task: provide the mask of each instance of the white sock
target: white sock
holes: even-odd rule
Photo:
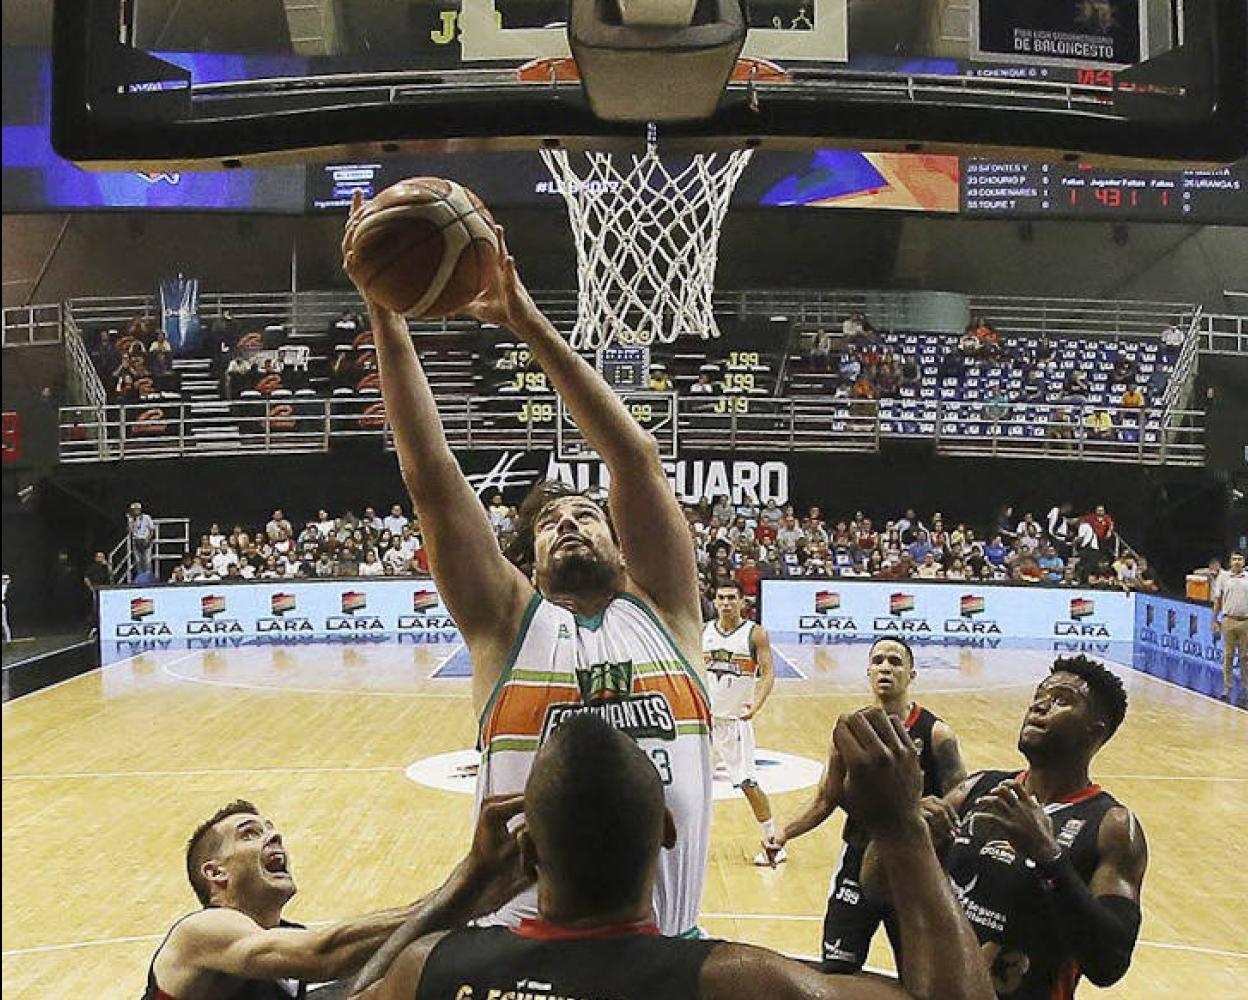
[[[765,839],[774,838],[776,832],[774,818],[762,822],[761,825]]]

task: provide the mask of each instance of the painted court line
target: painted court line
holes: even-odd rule
[[[471,661],[469,657],[469,675],[450,674],[445,678],[441,677],[441,672],[451,666],[452,662],[462,655],[468,656],[466,645],[459,644],[439,662],[430,675],[430,679],[463,679],[471,676]]]
[[[112,668],[125,665],[142,656],[149,655],[153,651],[142,651],[126,658],[96,667],[71,677],[9,700],[6,704],[13,704],[36,696],[83,679]],[[200,651],[192,651],[170,662],[176,663],[195,655]]]
[[[781,659],[798,675],[796,679],[807,680],[807,676],[800,668],[792,658],[787,655],[777,646],[773,646],[772,649],[773,654]],[[790,680],[795,678],[782,678],[786,680]]]
[[[180,662],[184,657],[161,666],[161,672],[176,680],[211,687],[262,692],[283,695],[289,694],[344,695],[391,698],[431,698],[436,699],[449,698],[463,701],[467,695],[442,692],[405,691],[384,691],[350,688],[311,688],[255,684],[239,681],[226,681],[185,675],[169,669],[174,663]],[[198,655],[201,651],[196,651],[193,655]]]
[[[325,773],[402,773],[406,770],[403,766],[384,765],[380,766],[317,766],[284,768],[153,770],[46,773],[32,773],[4,775],[0,780],[7,781],[49,781],[65,779],[92,779],[233,776],[320,774]]]

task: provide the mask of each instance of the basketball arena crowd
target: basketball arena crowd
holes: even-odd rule
[[[791,504],[740,502],[721,496],[683,505],[708,605],[718,585],[735,579],[749,605],[755,604],[762,579],[855,577],[888,580],[970,580],[1156,591],[1159,585],[1145,558],[1120,541],[1113,516],[1101,505],[1078,515],[1069,501],[1056,504],[1042,518],[1004,505],[991,526],[974,526],[936,511],[923,519],[911,508],[894,518],[876,520],[860,511],[832,520],[816,505],[800,516]],[[169,571],[161,573],[142,537],[133,542],[140,582],[194,583],[204,581],[332,577],[429,576],[429,567],[418,523],[396,502],[383,514],[374,506],[333,516],[323,508],[297,526],[278,508],[264,525],[223,527],[215,522]],[[487,514],[504,550],[520,528],[520,513],[497,493],[487,503]]]

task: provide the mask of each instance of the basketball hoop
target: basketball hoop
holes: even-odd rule
[[[644,345],[673,342],[678,336],[719,337],[712,304],[720,232],[734,188],[753,155],[749,148],[725,153],[696,153],[677,164],[660,160],[655,126],[647,127],[645,153],[621,155],[597,151],[573,154],[563,149],[542,149],[541,155],[566,203],[576,246],[578,278],[578,315],[569,343],[579,350],[597,350],[612,343]],[[521,68],[517,77],[528,82],[569,82],[579,79],[574,59],[539,59]],[[762,59],[741,59],[731,79],[738,82],[787,80],[786,71]]]

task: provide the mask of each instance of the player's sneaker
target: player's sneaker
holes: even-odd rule
[[[785,848],[772,849],[764,845],[763,849],[753,857],[753,865],[761,867],[774,867],[787,861],[787,853]]]

